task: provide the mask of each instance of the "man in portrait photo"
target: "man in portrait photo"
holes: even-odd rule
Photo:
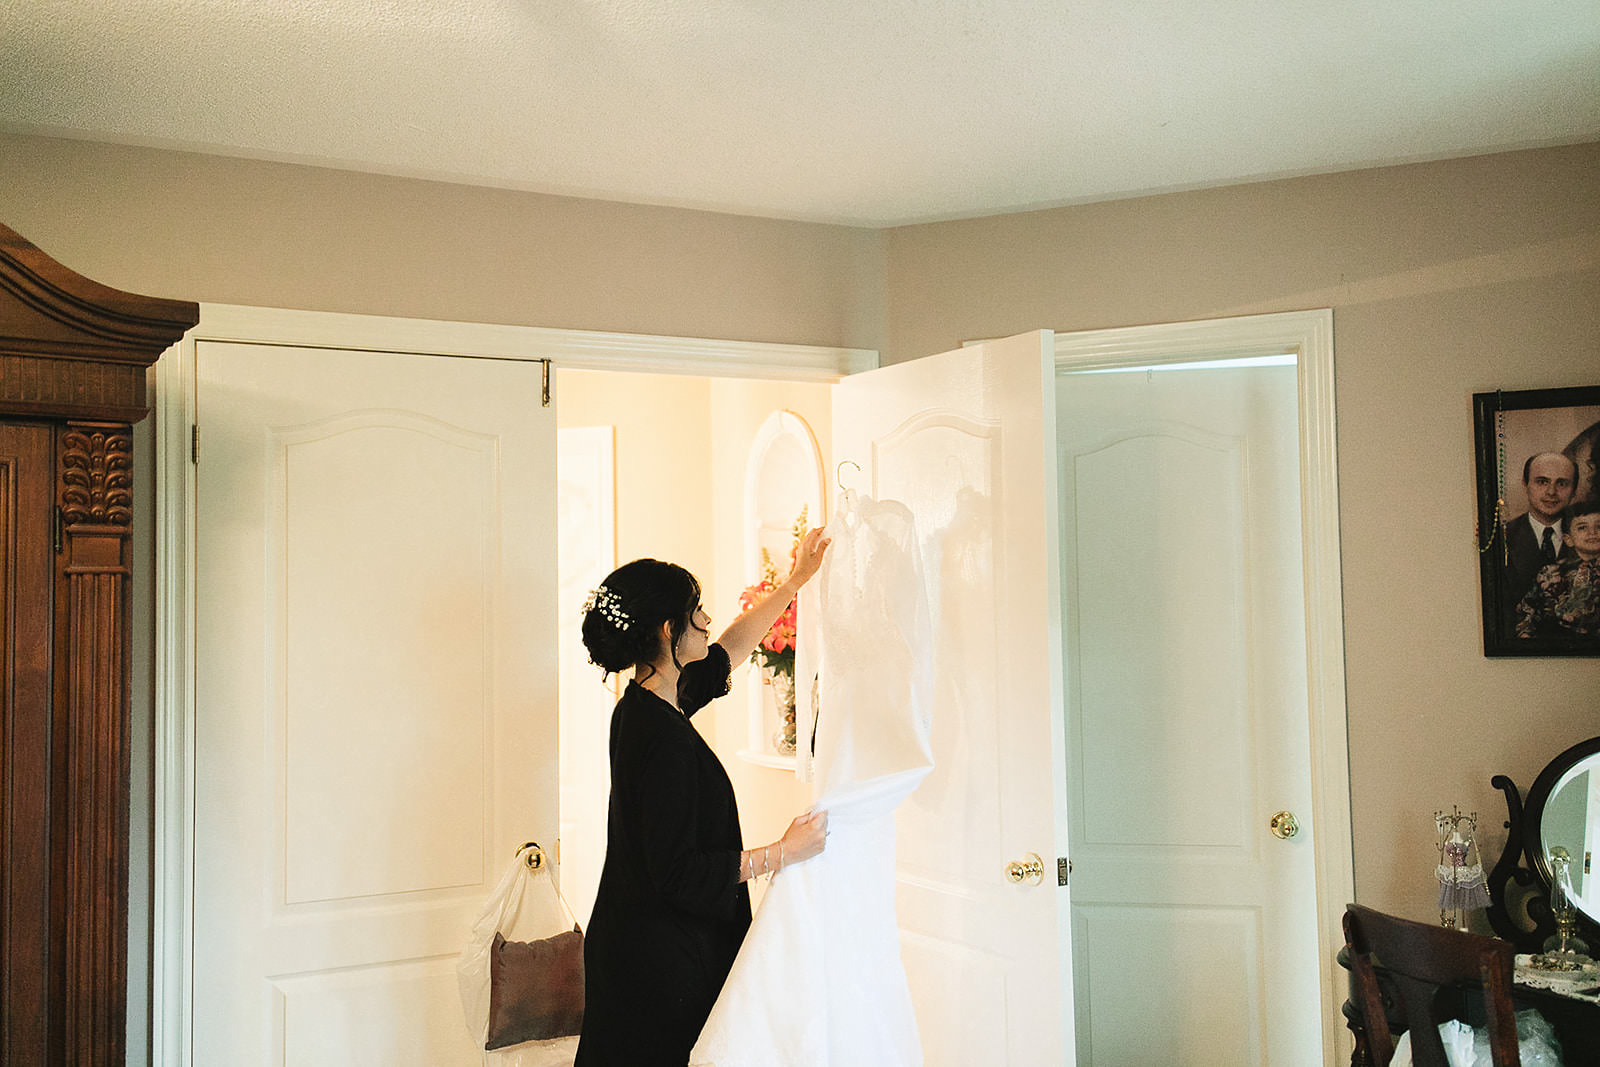
[[[1503,529],[1506,556],[1501,575],[1504,633],[1512,634],[1516,616],[1516,606],[1528,592],[1538,571],[1573,551],[1565,542],[1561,514],[1573,500],[1578,468],[1573,459],[1563,452],[1537,452],[1528,458],[1523,467],[1523,484],[1528,502],[1528,511],[1506,522]]]

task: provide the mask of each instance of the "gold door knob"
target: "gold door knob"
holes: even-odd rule
[[[1299,830],[1298,820],[1290,811],[1279,811],[1272,816],[1269,822],[1269,826],[1273,834],[1281,839],[1287,840],[1296,836]]]
[[[1041,884],[1043,877],[1044,869],[1042,860],[1036,853],[1025,853],[1021,860],[1013,861],[1006,866],[1005,871],[1007,879],[1014,884],[1019,884],[1026,880],[1034,884]]]

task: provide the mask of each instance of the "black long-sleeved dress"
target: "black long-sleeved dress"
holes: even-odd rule
[[[585,942],[585,1017],[574,1067],[683,1067],[727,975],[752,919],[747,888],[738,881],[742,839],[733,788],[724,767],[686,718],[729,690],[731,668],[726,650],[713,643],[705,659],[684,666],[677,693],[683,714],[635,682],[629,685],[614,709],[610,737],[611,786],[606,855]]]

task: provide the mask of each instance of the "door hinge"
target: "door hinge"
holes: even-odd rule
[[[60,554],[64,548],[64,537],[66,521],[63,508],[57,506],[55,510],[55,523],[53,548],[56,554]]]
[[[1058,886],[1067,886],[1072,868],[1071,860],[1066,857],[1058,857],[1057,862],[1057,868]]]
[[[199,431],[198,424],[191,425],[191,462],[197,465],[199,452]]]
[[[551,360],[541,360],[542,368],[541,406],[547,408],[551,406],[551,398],[552,390],[551,385],[552,369]]]

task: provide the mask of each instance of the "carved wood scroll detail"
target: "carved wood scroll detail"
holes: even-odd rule
[[[74,425],[62,436],[61,507],[66,523],[129,526],[132,521],[132,433],[125,427],[85,427]]]

